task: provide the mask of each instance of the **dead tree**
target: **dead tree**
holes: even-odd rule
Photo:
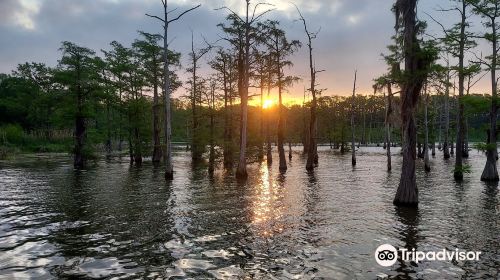
[[[356,157],[355,148],[356,150],[355,143],[355,121],[354,117],[355,111],[355,95],[356,91],[357,73],[357,69],[355,72],[354,78],[354,82],[352,98],[351,103],[351,135],[352,139],[351,139],[352,159],[352,166],[356,166]]]
[[[172,145],[172,128],[170,96],[171,96],[171,85],[168,54],[168,29],[170,24],[176,21],[189,12],[200,7],[200,4],[181,13],[176,17],[169,19],[168,14],[173,11],[168,11],[168,5],[167,0],[161,0],[163,7],[164,17],[162,18],[152,15],[146,14],[146,16],[154,18],[162,22],[164,32],[163,37],[164,43],[163,48],[164,70],[163,72],[164,76],[164,98],[165,106],[164,110],[165,136],[165,144],[166,148],[165,161],[165,178],[169,180],[173,179]]]
[[[300,21],[302,21],[307,38],[307,44],[309,52],[310,85],[309,91],[311,92],[312,98],[310,112],[310,121],[308,137],[310,138],[306,142],[308,146],[307,152],[308,156],[307,158],[306,169],[310,171],[314,169],[314,166],[318,164],[317,141],[317,96],[320,92],[316,88],[316,76],[320,71],[316,71],[313,55],[313,48],[312,41],[317,38],[317,34],[320,32],[310,32],[305,19],[297,6],[295,6],[300,17]]]

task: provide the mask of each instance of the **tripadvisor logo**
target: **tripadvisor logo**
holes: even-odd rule
[[[387,267],[394,265],[397,261],[399,256],[402,261],[412,261],[416,263],[423,261],[471,261],[478,261],[481,252],[467,251],[456,249],[453,252],[445,249],[438,251],[428,251],[430,252],[416,251],[415,249],[409,250],[405,248],[402,248],[398,250],[393,246],[389,244],[385,244],[380,246],[379,246],[375,252],[375,258],[378,264],[382,266]]]

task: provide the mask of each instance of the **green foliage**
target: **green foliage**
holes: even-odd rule
[[[471,172],[471,166],[466,164],[462,165],[461,167],[455,166],[453,173],[457,173],[459,172],[463,174],[470,174]]]
[[[479,142],[474,144],[474,148],[480,151],[485,152],[490,151],[495,149],[497,147],[493,144],[488,144],[483,142]]]
[[[0,144],[23,144],[24,136],[24,132],[21,126],[17,124],[6,124],[8,125],[1,126],[0,129]]]

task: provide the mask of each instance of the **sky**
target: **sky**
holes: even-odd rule
[[[109,49],[109,43],[115,40],[129,46],[137,37],[139,30],[151,33],[160,33],[163,27],[157,20],[146,17],[145,13],[161,15],[162,9],[161,0],[0,0],[0,73],[10,73],[19,63],[30,62],[42,62],[54,67],[61,55],[58,50],[62,41],[70,41],[93,49],[99,53],[103,49]],[[388,0],[292,0],[301,10],[311,30],[320,30],[318,37],[313,43],[316,68],[325,71],[318,74],[319,87],[325,90],[324,95],[347,95],[352,93],[354,70],[358,70],[357,94],[372,94],[373,79],[385,72],[387,68],[381,56],[385,51],[393,33],[394,17],[390,9],[394,1]],[[186,15],[170,27],[171,48],[182,53],[182,68],[177,70],[182,79],[187,79],[186,69],[188,65],[187,55],[190,50],[191,30],[193,30],[196,46],[203,47],[203,36],[209,41],[214,42],[222,36],[217,24],[223,22],[227,12],[215,9],[224,6],[242,13],[244,0],[168,0],[169,10],[179,8],[171,14],[173,15],[200,3],[202,7]],[[267,0],[277,9],[267,15],[268,19],[279,20],[290,39],[296,39],[305,43],[305,35],[294,6],[287,0]],[[309,83],[307,49],[305,44],[291,59],[294,64],[293,68],[285,70],[287,74],[298,76],[303,79],[287,91],[286,98],[290,101],[302,100],[304,87]],[[428,33],[440,36],[440,29],[429,19],[428,14],[440,19],[446,27],[459,19],[457,14],[435,11],[440,7],[446,7],[452,2],[445,0],[419,0],[419,18],[428,21],[430,26]],[[487,77],[474,88],[475,92],[488,93],[488,81]],[[482,42],[476,51],[480,53],[489,54],[488,46]],[[479,20],[474,18],[472,28],[476,30],[483,30]],[[202,61],[205,66],[211,54]],[[182,95],[182,89],[175,94]],[[206,65],[203,71],[208,72]]]

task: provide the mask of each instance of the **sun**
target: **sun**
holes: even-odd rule
[[[265,109],[271,108],[272,107],[274,103],[273,100],[267,99],[266,99],[263,104],[262,107]]]

